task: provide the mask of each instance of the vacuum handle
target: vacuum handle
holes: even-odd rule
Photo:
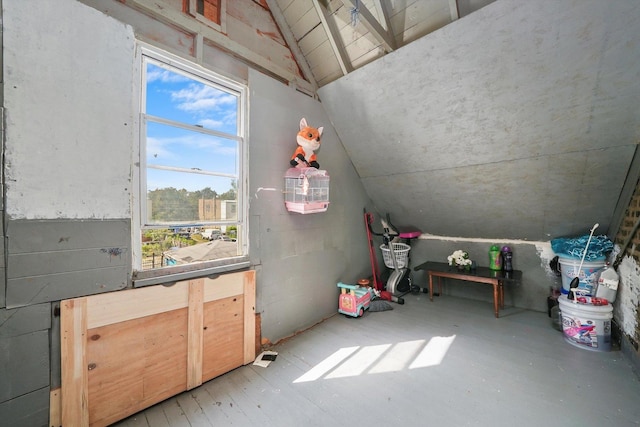
[[[371,234],[378,236],[384,236],[384,233],[378,233],[373,230],[372,225],[374,218],[373,214],[368,212],[367,213],[365,208],[365,213],[364,211],[367,227]]]

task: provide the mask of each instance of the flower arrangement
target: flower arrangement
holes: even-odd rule
[[[456,266],[461,268],[469,266],[472,264],[472,260],[470,260],[467,252],[462,250],[457,250],[447,257],[449,265],[452,266]]]

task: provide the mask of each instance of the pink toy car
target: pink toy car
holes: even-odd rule
[[[369,308],[372,295],[370,289],[372,288],[361,287],[357,285],[351,285],[338,282],[337,286],[342,289],[339,298],[339,305],[338,312],[353,317],[361,317],[368,308]]]

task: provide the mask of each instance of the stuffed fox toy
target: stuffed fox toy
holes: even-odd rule
[[[290,165],[297,168],[310,167],[319,168],[319,164],[316,157],[315,150],[319,149],[321,143],[320,141],[323,130],[323,127],[315,128],[308,126],[305,118],[302,118],[300,122],[300,130],[297,135],[296,139],[298,146],[290,160]]]

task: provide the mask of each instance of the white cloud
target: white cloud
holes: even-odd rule
[[[148,67],[147,72],[146,78],[149,83],[153,82],[158,81],[165,83],[169,83],[186,82],[190,81],[191,79],[181,75],[156,66]]]
[[[179,102],[177,106],[181,110],[189,112],[202,113],[211,110],[218,110],[222,108],[235,105],[237,98],[212,87],[204,85],[192,84],[186,88],[172,93],[171,95],[173,99]]]

